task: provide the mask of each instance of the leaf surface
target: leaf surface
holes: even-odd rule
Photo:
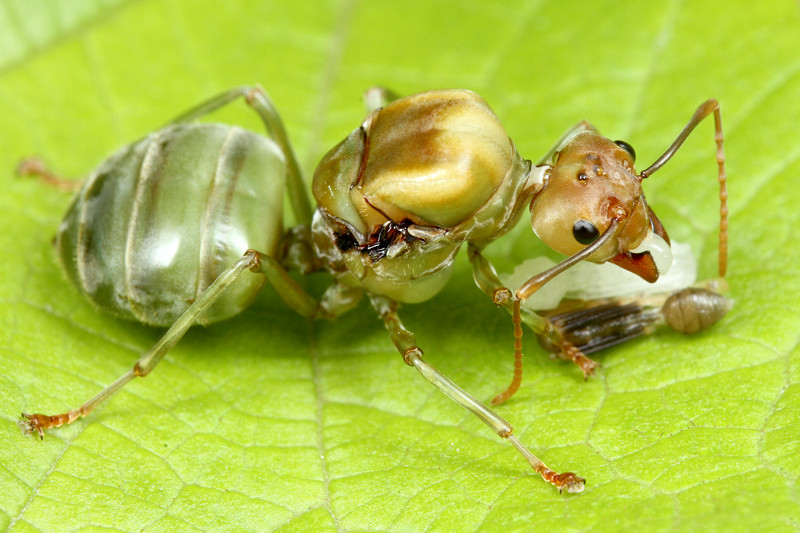
[[[15,530],[438,530],[529,531],[538,527],[568,530],[672,530],[793,529],[800,525],[797,478],[800,473],[800,308],[800,247],[794,238],[800,194],[792,178],[800,173],[796,126],[800,121],[800,35],[796,2],[690,2],[653,3],[514,1],[493,4],[477,2],[280,2],[3,0],[0,4],[0,181],[0,254],[0,432],[0,527]],[[577,471],[589,481],[583,495],[562,496],[531,472],[514,449],[406,367],[366,304],[332,323],[302,321],[268,290],[241,317],[189,333],[146,380],[131,384],[90,417],[49,433],[44,441],[18,435],[18,411],[57,412],[77,406],[119,376],[157,339],[160,332],[99,313],[63,280],[49,244],[70,198],[62,192],[13,175],[19,158],[39,153],[62,175],[82,177],[111,151],[160,126],[189,107],[228,87],[257,82],[263,84],[278,105],[308,179],[318,158],[364,119],[360,95],[369,86],[384,85],[404,94],[435,88],[461,87],[475,90],[491,104],[524,157],[536,160],[576,121],[589,118],[603,133],[632,143],[642,166],[660,155],[702,100],[715,96],[723,106],[731,211],[729,279],[736,307],[712,330],[689,338],[667,331],[606,351],[599,375],[585,383],[574,366],[549,360],[526,334],[526,376],[519,394],[497,410],[539,457],[556,469]],[[509,319],[476,289],[463,257],[449,286],[432,300],[400,311],[432,363],[478,398],[489,400],[511,378],[512,328]],[[692,243],[705,277],[714,276],[718,216],[712,124],[702,124],[673,161],[646,183],[648,199],[674,239]],[[492,251],[498,262],[508,267],[536,252],[529,230],[522,227]],[[261,130],[244,106],[233,106],[213,118]],[[304,282],[317,295],[329,280],[317,275]]]

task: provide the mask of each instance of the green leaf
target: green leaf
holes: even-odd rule
[[[599,530],[792,530],[799,526],[800,309],[800,247],[793,239],[798,226],[800,87],[798,12],[795,2],[649,2],[565,2],[524,0],[502,2],[290,2],[3,0],[0,4],[0,218],[0,432],[0,527],[18,530],[449,530],[528,531],[540,528]],[[492,105],[525,158],[537,159],[570,125],[586,117],[608,135],[630,141],[644,164],[656,159],[706,97],[721,101],[725,128],[731,211],[729,279],[736,306],[718,326],[692,338],[664,331],[603,353],[599,375],[585,383],[572,365],[549,361],[527,333],[526,377],[519,393],[497,411],[514,424],[519,438],[550,466],[586,476],[588,487],[581,495],[560,495],[530,470],[514,449],[405,366],[366,304],[333,323],[310,323],[295,316],[268,290],[241,316],[206,329],[192,330],[147,379],[131,384],[90,417],[48,433],[44,441],[18,434],[18,411],[57,412],[77,406],[127,370],[160,335],[156,330],[111,318],[93,309],[62,277],[49,244],[70,199],[63,192],[14,175],[14,166],[24,155],[41,154],[60,174],[84,176],[102,157],[211,95],[238,84],[263,83],[279,107],[308,177],[322,154],[361,122],[361,91],[378,83],[405,94],[433,88],[460,87],[476,90]],[[489,399],[511,379],[512,326],[475,287],[463,257],[450,285],[430,302],[401,309],[431,363],[480,399]],[[673,238],[692,243],[706,278],[715,274],[717,213],[713,129],[703,123],[672,162],[646,183],[648,198]],[[495,246],[495,255],[523,259],[535,238]],[[261,130],[244,106],[234,106],[220,117]],[[325,289],[325,275],[306,281],[312,293]]]

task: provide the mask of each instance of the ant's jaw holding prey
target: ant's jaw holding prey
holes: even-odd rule
[[[634,249],[611,258],[610,262],[639,276],[650,283],[654,283],[661,276],[667,273],[672,263],[672,253],[669,243],[662,237],[651,230],[640,244]]]

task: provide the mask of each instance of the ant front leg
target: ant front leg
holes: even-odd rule
[[[502,285],[493,266],[482,254],[479,245],[473,242],[469,243],[469,255],[476,284],[492,298],[495,303],[511,311],[515,326],[515,359],[521,359],[521,329],[518,324],[523,321],[531,327],[537,335],[544,335],[560,345],[564,358],[571,360],[582,369],[585,379],[592,375],[597,364],[586,356],[567,339],[563,338],[556,328],[545,318],[521,306],[528,298],[558,275],[591,256],[613,239],[614,235],[620,224],[621,219],[614,217],[604,233],[591,244],[563,260],[554,266],[532,277],[520,286],[513,294],[513,299],[510,298],[510,290]],[[521,364],[516,364],[514,380],[508,390],[494,399],[492,403],[501,403],[515,393],[521,379]]]
[[[370,295],[371,302],[383,321],[393,343],[407,364],[417,369],[424,378],[446,395],[473,413],[502,438],[506,439],[516,448],[543,479],[557,487],[559,492],[566,491],[571,493],[582,492],[585,486],[585,480],[571,472],[558,473],[549,468],[523,445],[513,433],[513,428],[508,422],[448,378],[422,358],[422,351],[418,346],[414,335],[404,327],[396,311],[396,302],[380,296]]]
[[[524,321],[539,337],[550,340],[550,347],[558,347],[552,351],[558,352],[561,358],[571,361],[581,369],[585,379],[594,374],[599,364],[591,359],[564,336],[560,328],[549,319],[534,312],[526,307],[522,307],[519,299],[515,298],[514,291],[506,287],[500,280],[493,265],[481,252],[480,248],[475,243],[469,243],[468,254],[472,265],[475,282],[482,291],[490,297],[495,305],[503,307],[512,314],[514,324],[515,344],[514,357],[515,361],[513,378],[508,388],[493,399],[492,404],[504,403],[517,392],[522,380],[522,332],[520,323]]]

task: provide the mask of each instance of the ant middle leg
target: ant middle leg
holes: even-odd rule
[[[500,437],[508,440],[523,456],[537,473],[546,481],[554,485],[561,492],[565,490],[572,493],[584,491],[585,480],[571,472],[559,473],[549,468],[526,448],[513,433],[513,427],[504,419],[487,406],[468,393],[423,359],[422,352],[417,343],[414,335],[404,327],[396,311],[397,303],[384,297],[370,295],[371,302],[383,321],[393,343],[407,364],[417,369],[424,378],[446,395],[474,414],[494,431]]]

